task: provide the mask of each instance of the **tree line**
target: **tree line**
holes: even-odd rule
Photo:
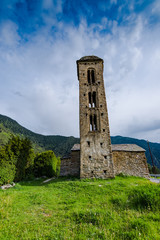
[[[34,177],[40,177],[45,175],[45,176],[49,177],[58,176],[60,172],[60,158],[55,156],[54,152],[51,150],[36,154],[35,154],[32,146],[32,142],[27,138],[21,138],[18,136],[12,136],[6,145],[0,148],[0,185],[13,182],[18,182],[26,179],[30,179]]]

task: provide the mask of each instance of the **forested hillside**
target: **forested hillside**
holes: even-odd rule
[[[53,150],[57,156],[62,156],[67,155],[70,151],[70,150],[75,143],[79,143],[79,138],[59,136],[46,136],[39,134],[37,134],[25,128],[20,125],[14,120],[8,117],[1,115],[0,116],[0,144],[1,146],[7,143],[9,139],[12,134],[19,135],[23,137],[27,137],[33,142],[34,148],[36,152],[41,152],[45,150]],[[151,160],[147,143],[145,140],[140,140],[132,138],[119,136],[113,136],[115,137],[111,137],[111,140],[112,144],[136,144],[140,146],[146,150],[146,155],[148,163],[152,164],[151,163]],[[160,144],[158,143],[151,143],[150,141],[150,147],[153,155],[154,161],[156,166],[160,168]]]
[[[37,134],[25,128],[20,125],[14,120],[8,117],[1,115],[0,116],[0,145],[5,145],[8,141],[10,137],[12,134],[16,135],[20,135],[20,136],[29,138],[33,143],[35,151],[37,152],[41,152],[45,150],[53,150],[56,155],[59,156],[63,156],[69,153],[71,148],[74,144],[79,142],[78,138],[71,137],[67,137],[55,135],[56,136],[46,136],[39,134]]]

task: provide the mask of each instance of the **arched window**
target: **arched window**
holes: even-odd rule
[[[92,121],[93,123],[92,119],[92,115],[90,115],[90,131],[93,131],[93,124]]]
[[[88,83],[91,84],[95,83],[95,70],[94,69],[90,69],[87,71],[87,75]]]
[[[90,115],[90,131],[97,131],[98,127],[97,129],[97,117],[95,113],[94,115]]]
[[[91,70],[91,79],[92,83],[95,83],[95,77],[94,70]]]
[[[93,107],[96,107],[96,92],[94,91],[92,95],[92,102],[93,104],[92,103]]]
[[[94,123],[93,128],[95,132],[97,129],[97,117],[95,113],[94,115]]]
[[[90,84],[91,83],[90,80],[90,70],[88,70],[87,73],[88,83]]]
[[[88,93],[89,103],[89,108],[93,107],[92,106],[92,105],[91,92]]]
[[[94,91],[93,93],[91,92],[88,93],[89,107],[90,108],[95,108],[96,106],[96,92]]]

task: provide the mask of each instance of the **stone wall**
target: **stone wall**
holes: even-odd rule
[[[80,151],[72,151],[71,153],[71,157],[66,158],[62,158],[61,161],[60,177],[61,176],[75,176],[79,177],[80,173]]]
[[[78,76],[79,82],[79,92],[80,114],[80,152],[81,150],[80,159],[80,178],[109,178],[114,177],[113,163],[112,159],[110,134],[108,116],[104,85],[103,74],[103,60],[95,56],[86,56],[77,61]],[[90,74],[90,72],[93,72],[93,79]],[[94,94],[95,100],[93,97]]]
[[[136,145],[132,144],[121,144],[117,145],[112,145],[112,155],[114,166],[114,174],[117,175],[121,173],[125,174],[126,175],[136,176],[148,178],[149,176],[149,172],[146,158],[145,154],[145,150]],[[72,149],[71,153],[71,157],[67,158],[63,158],[61,161],[61,167],[60,176],[75,176],[79,177],[80,175],[80,144],[75,144]],[[100,172],[101,176],[98,176],[100,178],[106,178],[102,176],[106,173],[102,170],[98,172]],[[93,171],[93,173],[88,177],[91,178],[97,178],[97,176]],[[102,165],[103,167],[103,163],[102,161]]]
[[[148,178],[149,177],[149,173],[145,155],[145,152],[140,152],[118,151],[113,151],[112,154],[114,164],[115,174],[116,175],[120,174],[121,173],[128,175],[135,176],[144,177]]]

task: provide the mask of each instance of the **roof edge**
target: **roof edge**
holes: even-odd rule
[[[103,63],[103,59],[93,55],[89,55],[91,56],[85,56],[76,61],[77,63],[82,62],[87,62],[98,61],[102,61]]]

